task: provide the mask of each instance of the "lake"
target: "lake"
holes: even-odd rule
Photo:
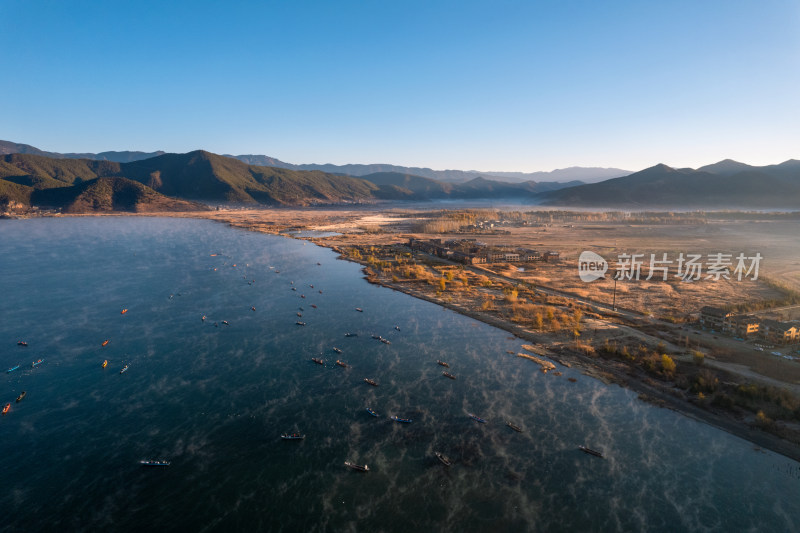
[[[0,470],[2,478],[0,531],[308,531],[795,531],[800,529],[800,464],[719,430],[638,400],[633,392],[582,375],[579,369],[558,368],[564,375],[542,374],[535,363],[505,353],[524,343],[505,332],[421,300],[365,282],[358,265],[337,259],[335,252],[298,240],[244,231],[203,220],[124,217],[0,220],[0,244],[3,250],[0,309],[0,401],[12,407],[0,420]],[[140,467],[142,459],[171,460],[170,467]],[[579,452],[581,444],[604,451],[605,459]],[[345,460],[370,466],[366,474],[344,467]],[[456,380],[444,378],[437,360],[447,361]],[[304,441],[283,441],[281,433],[304,433]],[[435,459],[436,450],[453,460],[449,468]],[[408,425],[389,420],[392,415],[414,420]],[[522,434],[509,429],[506,420],[520,425]],[[468,417],[471,412],[487,420],[483,425]],[[25,400],[13,401],[24,390]]]

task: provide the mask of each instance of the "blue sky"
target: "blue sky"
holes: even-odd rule
[[[577,1],[294,0],[251,2],[161,2],[3,0],[0,4],[0,51],[2,55],[0,139],[30,144],[45,150],[64,152],[129,150],[184,152],[200,148],[217,153],[266,154],[291,163],[388,163],[436,168],[519,171],[549,170],[575,165],[641,169],[661,162],[677,167],[695,167],[729,158],[752,164],[771,164],[800,156],[800,3],[795,0]]]

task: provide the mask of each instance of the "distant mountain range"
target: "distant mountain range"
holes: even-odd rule
[[[531,204],[631,209],[648,208],[771,208],[796,209],[800,202],[800,161],[790,160],[780,164],[758,167],[728,160],[695,169],[676,169],[662,164],[634,173],[596,183],[569,182],[503,181],[479,175],[464,180],[471,172],[414,170],[451,173],[461,181],[435,179],[412,172],[388,170],[407,168],[388,165],[361,165],[329,166],[337,170],[348,168],[352,171],[381,170],[356,176],[318,170],[299,170],[295,167],[312,167],[317,165],[289,165],[296,168],[279,167],[287,164],[265,156],[222,156],[200,150],[183,154],[128,152],[107,152],[100,154],[59,154],[41,151],[32,146],[0,141],[0,166],[0,204],[11,202],[47,207],[60,207],[67,211],[118,210],[141,211],[196,209],[200,204],[312,205],[365,203],[405,200],[419,201],[460,199],[481,200],[513,199]],[[508,173],[510,179],[528,174]],[[590,169],[566,169],[584,172]]]
[[[0,157],[0,202],[12,201],[43,207],[60,207],[66,210],[90,210],[93,204],[100,211],[113,204],[121,209],[134,211],[155,210],[146,204],[168,205],[167,197],[209,204],[309,205],[322,204],[371,203],[382,200],[412,200],[419,201],[449,199],[526,198],[533,200],[538,193],[566,186],[560,183],[507,183],[478,178],[461,184],[445,183],[418,176],[396,173],[375,173],[360,178],[317,171],[299,171],[272,167],[249,165],[239,160],[202,151],[196,151],[185,154],[168,154],[126,163],[85,159],[55,158],[31,154],[11,154]],[[125,180],[144,187],[133,204],[106,198],[92,202],[83,201],[84,183],[100,180]],[[174,205],[168,209],[183,209],[193,207],[185,203]],[[99,193],[100,189],[91,189],[89,193]],[[122,186],[112,184],[115,191]]]
[[[729,160],[696,169],[677,169],[661,164],[626,176],[592,184],[586,184],[543,193],[539,197],[543,203],[549,205],[618,207],[622,208],[651,207],[678,208],[769,208],[798,209],[800,205],[800,161],[792,159],[777,165],[757,167]]]
[[[97,153],[63,153],[47,152],[26,144],[15,143],[7,141],[0,141],[0,155],[15,154],[15,153],[39,155],[54,158],[77,159],[86,159],[117,162],[130,162],[153,157],[165,154],[167,152],[159,151],[149,153],[137,151],[112,151]]]
[[[546,172],[523,173],[519,172],[491,172],[452,170],[433,170],[429,168],[408,167],[386,164],[352,164],[344,165],[322,164],[291,164],[266,155],[233,155],[225,154],[225,157],[237,159],[249,165],[282,168],[293,170],[317,170],[328,173],[341,174],[357,177],[378,173],[396,173],[413,175],[446,182],[460,183],[469,181],[479,177],[507,182],[543,181],[566,182],[581,181],[588,183],[630,174],[631,171],[612,168],[597,168],[573,167]],[[32,146],[8,141],[0,141],[0,155],[18,153],[38,155],[56,158],[87,159],[117,162],[131,162],[166,154],[166,152],[115,151],[96,153],[65,153],[47,152]]]
[[[615,168],[573,167],[546,172],[523,173],[519,172],[485,172],[473,170],[466,171],[458,170],[436,170],[418,167],[408,167],[386,164],[350,164],[344,165],[322,164],[290,164],[268,156],[256,155],[226,155],[254,165],[271,166],[296,170],[320,170],[324,172],[344,174],[357,177],[362,177],[373,174],[394,173],[412,175],[449,183],[464,183],[478,178],[491,179],[497,181],[522,183],[527,181],[562,182],[581,181],[585,183],[600,181],[610,178],[624,176],[633,172]]]

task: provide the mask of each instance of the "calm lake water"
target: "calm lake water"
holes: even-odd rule
[[[0,242],[3,252],[0,286],[0,365],[21,368],[0,377],[0,402],[13,404],[0,421],[0,531],[454,531],[797,531],[800,527],[800,464],[683,416],[640,402],[632,392],[585,377],[576,369],[562,369],[564,376],[543,375],[534,363],[505,353],[520,350],[519,338],[436,306],[365,282],[357,265],[339,260],[333,252],[301,241],[243,231],[207,221],[126,217],[0,221]],[[141,467],[139,459],[170,459],[167,468]],[[604,460],[579,452],[580,443],[604,450]],[[455,381],[443,377],[436,359],[448,360]],[[344,460],[370,465],[368,474],[349,470]],[[304,441],[281,441],[281,433],[305,433]],[[436,461],[435,450],[453,459],[449,468]],[[392,422],[391,415],[414,419],[410,425]],[[467,417],[472,412],[489,421],[482,425]],[[523,427],[523,434],[510,430],[506,419]],[[374,333],[392,341],[387,345],[371,338]],[[334,365],[337,357],[349,363],[348,369]],[[20,404],[13,401],[24,389],[28,394]],[[365,377],[376,379],[380,387],[366,385]]]

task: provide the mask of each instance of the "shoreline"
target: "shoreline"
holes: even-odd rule
[[[566,346],[557,351],[546,348],[546,357],[563,366],[578,365],[584,375],[628,389],[639,394],[639,398],[658,407],[667,408],[700,422],[704,423],[751,443],[754,451],[767,450],[800,463],[800,445],[760,429],[734,417],[734,413],[714,411],[700,407],[689,400],[678,396],[678,390],[672,384],[654,385],[655,381],[649,377],[632,375],[630,368],[614,360],[590,357]],[[337,254],[337,259],[353,262],[362,266],[362,272],[366,281],[434,304],[509,333],[522,340],[538,344],[542,343],[541,336],[518,324],[435,297],[428,293],[402,284],[370,275],[366,272],[367,264],[347,256],[336,243],[330,243],[310,237],[297,237],[281,232],[286,227],[239,223],[229,218],[211,215],[215,212],[191,213],[111,213],[98,216],[137,216],[202,219],[225,223],[230,227],[304,241],[329,249]],[[301,229],[296,225],[290,227]]]
[[[610,363],[606,365],[598,364],[597,360],[573,350],[566,349],[559,352],[557,358],[552,350],[547,349],[545,357],[563,366],[562,359],[581,368],[586,376],[600,380],[607,384],[614,384],[640,394],[640,399],[658,407],[667,408],[702,423],[710,425],[753,444],[758,448],[766,449],[800,463],[800,447],[777,436],[718,413],[707,410],[667,392],[669,389],[652,386],[632,376],[623,369],[612,368],[613,361],[601,360]],[[366,281],[440,306],[488,325],[510,333],[522,340],[538,343],[542,340],[521,326],[441,300],[431,297],[420,291],[407,290],[400,284],[370,278],[365,275]],[[338,252],[340,259],[362,264],[347,258],[334,247],[314,243]]]

